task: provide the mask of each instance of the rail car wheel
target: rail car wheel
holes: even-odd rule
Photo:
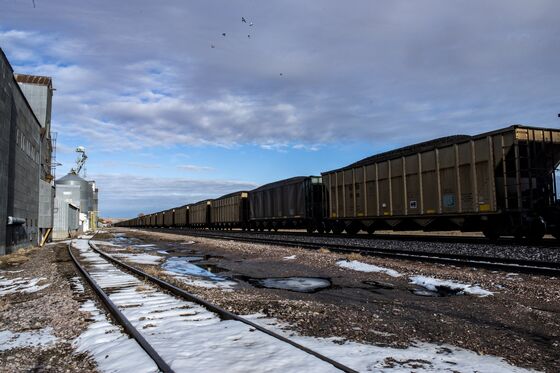
[[[338,235],[339,235],[343,232],[344,228],[344,225],[338,222],[333,224],[332,229],[333,234]]]
[[[375,231],[375,228],[373,226],[369,226],[366,230],[369,235],[373,235]]]
[[[497,229],[489,227],[483,230],[483,233],[486,238],[492,242],[497,241],[500,236],[499,231],[498,233]]]
[[[546,225],[544,221],[540,216],[539,218],[535,219],[531,225],[531,226],[527,235],[527,238],[531,241],[537,241],[541,240],[544,236],[546,232]]]
[[[324,223],[319,223],[317,227],[317,230],[319,234],[324,234],[325,232],[325,227]]]

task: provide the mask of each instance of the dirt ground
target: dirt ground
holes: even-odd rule
[[[87,328],[87,314],[79,311],[82,297],[91,297],[87,292],[81,295],[73,291],[71,278],[78,276],[67,253],[67,244],[62,243],[39,249],[21,250],[16,253],[2,257],[0,264],[0,276],[6,281],[17,279],[41,279],[37,284],[41,290],[27,293],[22,291],[0,295],[0,333],[33,334],[49,329],[57,340],[47,345],[28,345],[6,350],[0,345],[0,372],[96,372],[95,364],[86,355],[76,353],[71,342]]]
[[[158,266],[131,263],[238,314],[262,313],[294,325],[300,333],[313,336],[339,336],[350,340],[404,348],[415,341],[450,344],[484,354],[498,356],[517,366],[552,372],[560,371],[560,279],[555,278],[498,272],[352,255],[348,256],[323,250],[318,251],[216,240],[166,233],[121,229],[127,236],[139,238],[145,243],[154,243],[172,256],[191,255],[206,256],[204,261],[222,276],[230,277],[238,282],[234,292],[191,286],[165,274]],[[419,287],[410,283],[409,277],[419,275],[477,285],[494,294],[483,298],[475,295],[421,296],[412,293]],[[289,276],[311,276],[331,279],[332,286],[314,293],[303,293],[285,290],[259,288],[252,286],[248,279]],[[355,260],[399,271],[400,277],[392,277],[384,273],[361,272],[336,266],[338,260]],[[114,252],[116,247],[102,246],[103,251]],[[195,240],[193,245],[182,245],[187,240]],[[296,259],[285,259],[294,255]]]

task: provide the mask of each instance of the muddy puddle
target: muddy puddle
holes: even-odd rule
[[[332,286],[330,279],[317,277],[283,277],[279,278],[244,278],[244,280],[254,286],[262,288],[277,289],[308,293],[313,293],[328,288]]]

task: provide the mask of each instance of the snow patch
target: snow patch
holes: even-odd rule
[[[451,289],[457,291],[457,294],[462,294],[477,295],[483,297],[493,295],[493,292],[488,291],[483,289],[476,285],[466,284],[448,280],[442,280],[434,278],[423,276],[411,276],[410,279],[410,283],[423,287],[432,292],[437,292],[439,288],[443,287]]]
[[[89,352],[102,372],[127,372],[150,373],[159,371],[157,367],[153,361],[137,343],[137,342],[121,332],[120,328],[112,324],[100,310],[95,305],[93,301],[88,300],[81,306],[80,311],[89,313],[94,321],[89,325],[87,330],[81,334],[78,338],[73,341],[73,346],[78,353]]]
[[[50,284],[39,285],[37,284],[43,280],[47,279],[43,277],[37,278],[31,278],[19,277],[11,279],[8,279],[0,275],[0,296],[19,292],[24,293],[31,293],[39,291],[47,288]]]
[[[289,256],[283,257],[284,260],[292,260],[296,259],[296,255],[293,255]]]
[[[340,267],[357,271],[364,272],[371,272],[384,273],[392,277],[400,277],[401,275],[400,273],[394,270],[387,268],[369,264],[354,260],[350,261],[346,260],[340,260],[335,263]]]
[[[91,240],[90,242],[96,245],[99,245],[113,247],[122,247],[122,245],[116,244],[112,242],[108,241]]]
[[[442,345],[420,342],[415,342],[409,347],[403,349],[379,346],[347,341],[341,338],[334,337],[324,338],[304,336],[294,333],[290,326],[272,318],[266,318],[261,314],[243,316],[246,318],[315,351],[316,351],[359,372],[381,372],[385,373],[406,372],[478,372],[511,373],[534,372],[532,371],[510,365],[502,358],[490,355],[480,355],[472,351],[449,345]],[[303,369],[299,371],[307,371]]]
[[[74,277],[70,279],[70,282],[73,290],[78,293],[84,293],[85,291],[83,284],[81,281],[82,280],[78,277]]]
[[[0,331],[0,351],[11,350],[9,349],[18,348],[46,346],[56,343],[57,339],[53,334],[52,326],[35,331],[14,333],[8,330]]]
[[[209,289],[214,288],[229,292],[233,291],[233,289],[237,284],[236,282],[227,280],[217,281],[213,281],[202,278],[198,278],[191,276],[178,275],[175,273],[167,271],[165,273],[179,280],[187,285]]]
[[[157,265],[162,261],[163,257],[147,254],[124,253],[116,253],[111,255],[114,257],[122,258],[128,261],[139,264],[153,265]]]

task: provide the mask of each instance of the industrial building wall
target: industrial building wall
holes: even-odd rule
[[[11,104],[11,91],[10,84],[14,84],[11,71],[3,54],[0,51],[0,143],[0,255],[6,254],[6,239],[8,195],[8,179],[10,139],[10,126],[7,124],[10,122],[12,105]]]
[[[54,203],[55,191],[54,186],[47,182],[40,179],[40,194],[39,198],[40,202],[39,209],[39,221],[38,228],[53,228],[53,215]]]
[[[2,125],[0,131],[0,230],[0,254],[10,253],[18,248],[38,244],[38,229],[40,153],[40,125],[14,78],[12,69],[2,51],[0,50],[0,119]],[[5,225],[9,216],[19,219],[24,223],[20,224]]]

